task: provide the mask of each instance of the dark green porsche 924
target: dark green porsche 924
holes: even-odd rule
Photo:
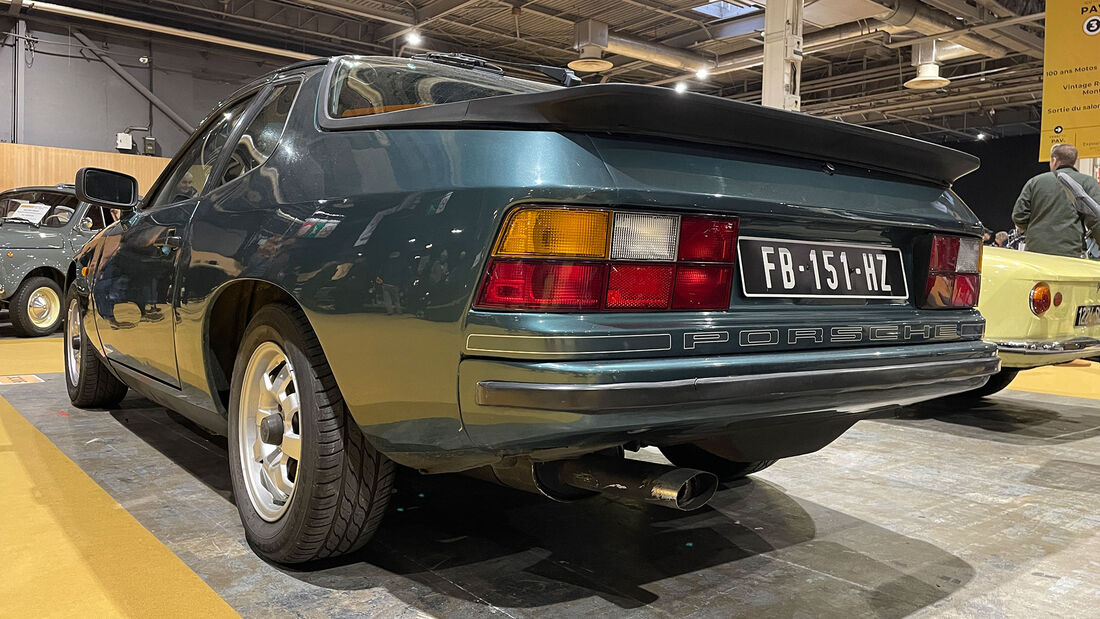
[[[81,199],[124,211],[123,220],[91,240],[68,269],[64,354],[70,397],[78,407],[111,407],[130,389],[229,438],[231,478],[246,533],[258,552],[278,562],[299,562],[351,552],[366,543],[386,510],[395,463],[429,473],[462,471],[565,501],[601,493],[689,510],[706,503],[718,483],[760,470],[775,460],[819,450],[874,410],[975,389],[999,368],[977,312],[981,226],[949,186],[978,165],[971,156],[911,139],[803,115],[655,87],[607,84],[563,88],[504,76],[492,66],[455,60],[344,57],[289,66],[240,90],[206,119],[139,204],[132,178],[104,170],[82,169],[76,186]],[[643,446],[658,446],[675,466],[648,464],[622,456]]]

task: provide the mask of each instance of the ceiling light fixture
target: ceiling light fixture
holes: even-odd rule
[[[411,30],[406,36],[406,42],[410,45],[414,46],[418,46],[423,43],[423,38],[417,30]]]
[[[686,82],[681,81],[676,83],[674,87],[675,92],[680,93],[684,93],[687,91],[688,87]]]
[[[695,72],[695,77],[700,80],[706,80],[710,74],[709,69],[705,68],[700,68]]]
[[[602,58],[602,49],[594,45],[586,45],[581,48],[579,58],[569,62],[567,66],[574,71],[587,72],[599,72],[606,71],[614,67],[613,63],[607,60]]]
[[[989,136],[988,134],[983,132],[979,132],[976,137],[977,140],[982,141],[986,140]]]

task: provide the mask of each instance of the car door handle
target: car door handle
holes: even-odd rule
[[[180,248],[182,245],[182,238],[176,235],[176,229],[170,229],[153,244],[157,247],[168,248],[172,250]]]

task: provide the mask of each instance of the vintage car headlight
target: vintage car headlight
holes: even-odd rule
[[[1041,316],[1047,312],[1050,308],[1052,303],[1052,295],[1049,285],[1041,281],[1033,287],[1029,295],[1029,302],[1031,310],[1036,316]]]

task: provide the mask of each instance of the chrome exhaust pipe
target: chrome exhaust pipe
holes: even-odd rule
[[[538,466],[538,477],[545,482],[549,478],[560,484],[574,488],[598,493],[632,502],[644,502],[684,511],[699,509],[710,500],[717,489],[718,479],[711,473],[695,469],[679,468],[661,464],[599,455],[590,455],[576,459],[544,463]]]

